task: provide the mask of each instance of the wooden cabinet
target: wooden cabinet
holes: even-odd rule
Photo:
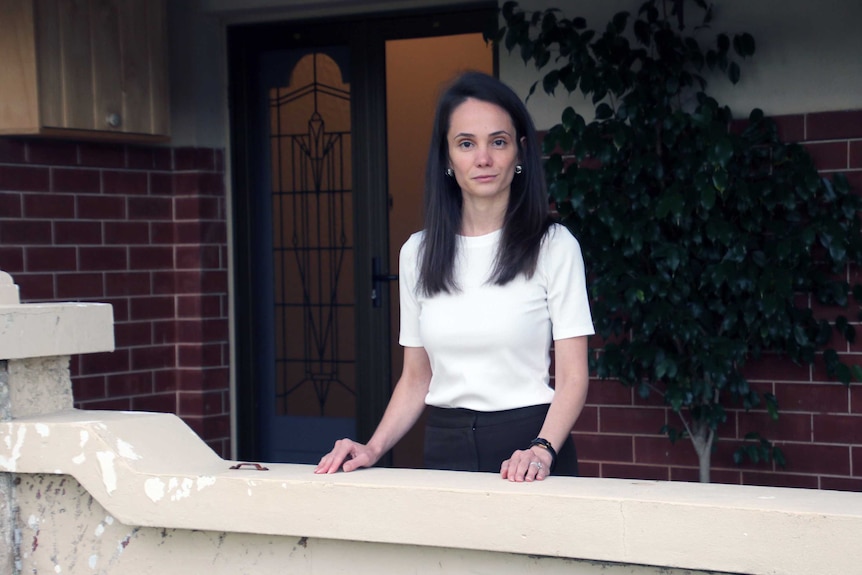
[[[165,0],[0,0],[0,135],[32,135],[124,141],[163,141],[169,137],[170,125],[168,83],[166,7]]]

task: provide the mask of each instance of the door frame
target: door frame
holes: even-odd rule
[[[371,261],[376,257],[392,270],[398,262],[388,262],[388,184],[386,130],[385,44],[390,40],[482,32],[497,24],[497,1],[491,0],[439,8],[333,18],[231,26],[227,29],[232,198],[234,319],[236,397],[237,458],[248,460],[260,460],[262,439],[258,419],[259,376],[255,364],[259,346],[268,344],[267,336],[255,330],[257,278],[253,255],[254,235],[260,228],[253,220],[253,190],[259,189],[259,168],[255,163],[255,147],[260,135],[254,132],[257,97],[258,57],[263,52],[301,46],[323,46],[347,43],[351,52],[353,204],[357,347],[356,352],[357,438],[366,442],[380,421],[391,394],[389,291],[385,284],[378,296],[380,307],[370,306],[373,283]],[[494,71],[498,70],[498,58],[494,53]],[[391,462],[387,456],[381,463]]]

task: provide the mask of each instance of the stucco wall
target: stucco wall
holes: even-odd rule
[[[711,82],[710,92],[742,116],[755,106],[772,115],[857,109],[862,106],[862,34],[858,34],[858,24],[862,19],[862,4],[856,0],[827,0],[815,3],[805,0],[759,0],[755,2],[719,0],[712,32],[751,32],[757,43],[757,52],[751,60],[743,64],[741,82],[736,87],[721,78]],[[312,17],[458,3],[450,0],[374,0],[347,3],[336,0],[254,0],[173,0],[169,4],[171,54],[172,118],[175,145],[223,147],[227,143],[226,50],[223,31],[228,23]],[[636,11],[642,0],[591,0],[566,9],[565,16],[584,16],[591,27],[601,30],[613,14],[621,10]],[[591,109],[576,98],[568,99],[561,92],[554,99],[540,94],[531,99],[529,106],[540,129],[554,125],[565,105],[574,105],[585,115]],[[526,67],[516,55],[509,55],[503,50],[500,55],[500,77],[525,95],[537,77],[534,67]],[[535,9],[574,4],[557,0],[522,0],[524,9]]]

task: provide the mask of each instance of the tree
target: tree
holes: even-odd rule
[[[595,105],[595,119],[589,122],[568,106],[544,140],[549,192],[563,220],[579,238],[589,270],[592,310],[601,345],[590,354],[592,373],[631,386],[643,397],[658,392],[680,421],[661,430],[672,441],[689,437],[698,456],[700,481],[708,481],[717,431],[727,418],[726,406],[764,407],[773,419],[778,417],[778,398],[753,388],[744,375],[745,364],[766,354],[779,354],[801,365],[823,360],[830,376],[847,385],[862,375],[861,367],[845,365],[831,345],[835,333],[852,343],[856,332],[845,315],[851,296],[862,302],[862,288],[848,285],[848,265],[859,263],[862,250],[858,213],[862,204],[842,175],[821,179],[806,151],[797,144],[781,142],[775,124],[756,108],[745,122],[735,122],[730,109],[706,94],[707,75],[719,72],[735,84],[741,76],[738,60],[756,52],[751,34],[716,34],[713,47],[703,48],[697,37],[712,21],[712,9],[704,0],[647,0],[636,13],[618,12],[601,33],[590,29],[583,18],[565,18],[556,8],[527,14],[513,1],[501,7],[505,24],[492,38],[543,72],[529,93],[540,87],[551,95],[561,86],[570,94],[579,91]],[[735,453],[735,459],[784,463],[784,453],[754,430]],[[684,8],[691,6],[703,15],[694,35],[687,35]],[[839,311],[829,319],[811,310],[814,303]]]

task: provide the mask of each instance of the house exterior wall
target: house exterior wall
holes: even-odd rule
[[[165,148],[24,139],[0,138],[0,268],[14,276],[23,302],[57,301],[106,302],[114,307],[116,351],[73,357],[71,364],[75,407],[91,409],[139,410],[177,413],[220,454],[230,453],[230,437],[227,243],[223,151],[214,149]]]
[[[76,407],[145,410],[177,413],[223,457],[231,453],[230,402],[229,178],[224,26],[232,22],[342,14],[347,3],[326,0],[314,3],[283,0],[176,0],[169,3],[172,64],[171,84],[173,139],[171,148],[0,138],[0,268],[14,275],[24,301],[104,301],[114,305],[117,351],[72,359],[71,367]],[[862,41],[851,27],[861,17],[862,5],[854,0],[833,0],[821,6],[802,0],[739,3],[726,0],[717,14],[729,31],[748,30],[754,34],[759,48],[752,62],[743,65],[743,81],[735,88],[716,83],[717,97],[741,112],[757,105],[778,118],[785,140],[805,143],[823,173],[845,172],[855,190],[862,188]],[[802,369],[779,360],[764,360],[751,367],[750,379],[777,395],[783,412],[778,422],[771,422],[761,413],[733,412],[726,439],[739,438],[754,425],[786,450],[788,470],[754,467],[736,468],[730,461],[730,442],[722,442],[714,459],[713,481],[862,491],[862,445],[855,432],[862,423],[862,393],[856,385],[847,388],[827,380],[820,371]],[[646,403],[615,382],[595,382],[591,386],[587,406],[575,428],[584,473],[591,476],[693,480],[696,476],[694,453],[686,443],[673,446],[657,432],[670,415],[654,398]],[[558,96],[536,96],[529,103],[540,128],[550,128],[565,105],[574,104],[586,115],[584,104]],[[501,78],[525,95],[537,72],[503,50],[500,59]],[[591,25],[598,28],[617,9],[637,10],[638,0],[614,0],[578,7]],[[528,8],[549,7],[557,3],[534,0],[521,3]],[[394,9],[396,2],[368,2],[374,10]],[[412,0],[396,7],[418,7],[432,3]],[[845,350],[852,362],[860,344]]]

